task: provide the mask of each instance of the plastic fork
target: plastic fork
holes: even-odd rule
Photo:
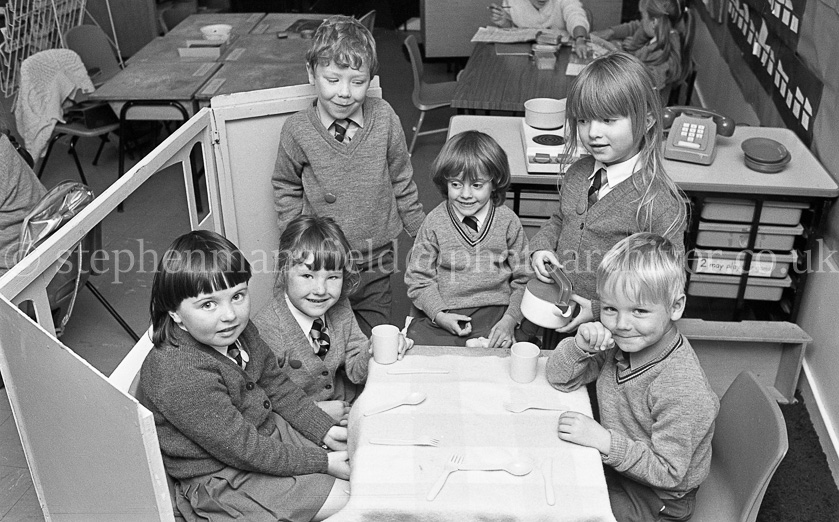
[[[392,439],[384,438],[370,439],[368,443],[380,445],[404,445],[427,446],[437,446],[441,443],[440,439],[429,437],[418,437],[414,439]]]
[[[427,500],[430,501],[434,500],[443,487],[449,475],[453,472],[458,470],[463,461],[463,455],[453,454],[444,466],[443,472],[427,495]]]

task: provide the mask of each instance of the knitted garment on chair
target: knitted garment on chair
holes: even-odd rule
[[[94,87],[78,54],[69,49],[51,49],[36,53],[24,60],[20,69],[20,83],[14,108],[14,112],[19,132],[27,149],[36,161],[44,155],[46,146],[57,122],[64,122],[62,104],[77,88],[86,93],[94,92]]]

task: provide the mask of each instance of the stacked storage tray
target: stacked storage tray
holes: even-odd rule
[[[736,298],[745,259],[745,251],[739,249],[747,248],[755,202],[746,200],[707,198],[701,210],[696,242],[697,248],[693,253],[691,266],[692,272],[687,294],[697,296],[728,298]],[[784,289],[792,285],[789,273],[797,258],[796,253],[792,251],[795,239],[804,232],[800,223],[802,211],[808,208],[806,203],[766,201],[763,205],[744,298],[752,300],[777,301],[781,299]]]

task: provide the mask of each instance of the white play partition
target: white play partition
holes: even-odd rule
[[[110,377],[106,377],[55,338],[46,298],[46,286],[58,263],[77,242],[145,182],[166,167],[181,163],[191,228],[217,230],[236,243],[256,266],[251,286],[254,311],[269,300],[274,280],[271,271],[278,235],[270,181],[282,124],[287,116],[311,104],[315,97],[312,86],[298,86],[224,96],[213,99],[212,106],[199,112],[67,224],[0,279],[0,366],[37,495],[47,521],[119,521],[174,520],[170,497],[151,413],[132,397],[139,367],[152,345],[145,334]],[[208,214],[200,219],[196,209],[189,156],[196,144],[201,144],[208,195]],[[23,301],[33,301],[39,325],[18,310],[16,305]],[[369,94],[382,96],[377,77]]]

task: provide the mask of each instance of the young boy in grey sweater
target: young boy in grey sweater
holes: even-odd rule
[[[414,237],[425,216],[420,203],[405,139],[399,119],[389,104],[381,98],[368,97],[367,92],[378,65],[374,39],[369,31],[354,18],[336,15],[325,20],[317,30],[307,57],[309,79],[318,94],[314,105],[289,117],[283,127],[272,182],[280,232],[297,216],[304,214],[333,218],[345,233],[357,259],[360,276],[358,289],[349,299],[362,331],[369,337],[373,326],[390,322],[391,298],[390,276],[394,269],[394,243],[403,229]]]
[[[637,233],[619,241],[604,257],[597,270],[597,289],[601,302],[600,322],[582,323],[575,336],[563,339],[547,361],[547,379],[557,390],[570,391],[596,380],[600,422],[576,412],[565,412],[559,417],[558,431],[559,439],[597,449],[606,467],[607,482],[613,513],[618,521],[688,520],[693,513],[696,491],[709,472],[714,422],[719,409],[719,401],[708,381],[688,340],[679,333],[675,323],[681,316],[685,306],[683,257],[668,240],[651,233]]]

